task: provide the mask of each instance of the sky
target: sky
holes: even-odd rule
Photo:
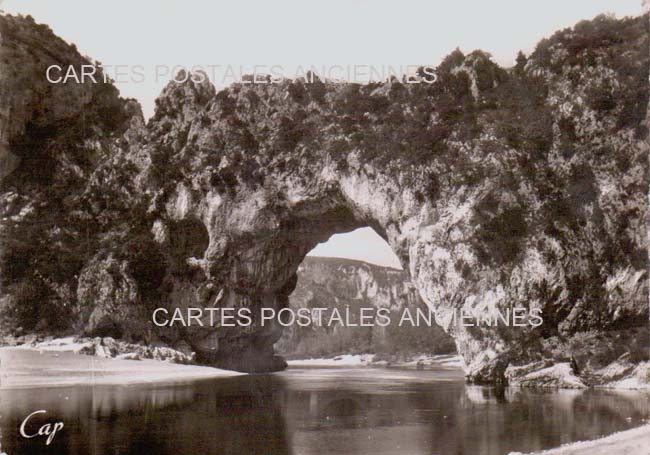
[[[530,53],[538,41],[558,30],[606,12],[622,16],[640,14],[642,0],[445,0],[329,0],[325,2],[302,0],[249,0],[245,1],[169,0],[0,0],[0,8],[9,13],[31,14],[37,22],[47,23],[57,35],[76,45],[81,53],[107,65],[142,66],[143,80],[126,77],[116,83],[123,96],[139,99],[146,117],[152,116],[155,99],[169,79],[158,68],[178,66],[241,66],[245,72],[255,65],[279,66],[288,77],[300,66],[367,65],[379,66],[435,65],[458,46],[464,52],[480,49],[491,53],[495,61],[504,66],[512,66],[518,50]],[[382,265],[398,266],[397,259],[382,239],[368,227],[348,234],[334,236],[328,244],[317,247],[316,253],[365,260]],[[214,80],[219,88],[222,78]]]
[[[335,234],[327,241],[316,246],[308,255],[310,256],[341,257],[366,261],[374,264],[403,269],[397,257],[383,238],[381,238],[371,227],[364,227],[345,234]]]

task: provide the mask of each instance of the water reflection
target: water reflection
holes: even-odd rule
[[[465,385],[457,372],[446,370],[430,372],[381,369],[302,369],[275,375],[247,376],[173,386],[94,387],[0,391],[0,422],[2,449],[9,455],[52,453],[57,454],[271,454],[503,454],[512,451],[528,452],[579,440],[589,439],[639,425],[650,416],[650,397],[647,393],[588,390],[544,391],[509,389],[499,390]],[[59,420],[65,421],[65,427],[48,448],[42,439],[27,440],[19,436],[18,429],[25,416],[37,409],[47,409],[47,415],[38,417],[33,424]]]
[[[56,454],[94,454],[98,455],[121,454],[254,454],[258,453],[279,454],[290,453],[285,432],[286,427],[278,396],[282,394],[283,384],[281,379],[273,376],[248,376],[200,382],[185,386],[151,387],[143,386],[67,388],[32,390],[0,390],[0,408],[2,435],[2,450],[11,455],[51,453]],[[46,409],[48,414],[34,418],[34,428],[46,421],[64,421],[65,427],[48,448],[42,439],[24,439],[19,434],[19,426],[26,415],[38,409]]]

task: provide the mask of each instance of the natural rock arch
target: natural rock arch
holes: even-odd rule
[[[238,328],[171,330],[153,328],[149,315],[158,304],[172,309],[193,306],[282,306],[294,286],[296,268],[309,249],[332,234],[368,225],[387,239],[440,323],[455,339],[472,380],[501,381],[506,365],[561,360],[565,336],[590,329],[606,336],[621,327],[644,327],[648,318],[647,256],[648,50],[647,17],[617,20],[603,16],[541,42],[535,52],[509,70],[498,67],[485,52],[453,52],[436,69],[436,82],[409,84],[395,80],[364,85],[333,83],[312,78],[269,84],[236,84],[218,93],[200,72],[181,84],[170,82],[156,102],[156,113],[145,126],[137,102],[120,99],[111,83],[46,87],[42,77],[48,65],[89,63],[48,29],[28,19],[1,16],[2,58],[19,71],[0,71],[0,93],[12,117],[0,116],[0,162],[9,163],[0,183],[1,284],[0,323],[15,328],[25,321],[62,330],[79,325],[88,329],[88,313],[97,315],[90,326],[102,326],[104,317],[125,336],[191,343],[205,362],[250,371],[276,370],[283,363],[273,357],[272,342],[279,335],[274,329]],[[461,326],[450,317],[459,308],[490,310],[515,306],[543,309],[544,324],[536,329]],[[30,169],[31,158],[47,157],[48,179]],[[197,245],[178,247],[177,236],[198,239]],[[33,309],[35,299],[47,299],[49,312]],[[50,47],[32,49],[35,38]],[[18,260],[33,267],[14,268]]]
[[[290,194],[279,197],[267,188],[233,197],[214,194],[190,196],[191,191],[183,186],[177,187],[168,204],[171,221],[159,220],[160,226],[170,223],[179,224],[174,217],[182,219],[202,219],[210,234],[210,243],[201,261],[195,261],[194,266],[202,271],[198,280],[196,274],[189,280],[177,280],[176,276],[171,277],[170,307],[206,306],[247,307],[256,311],[263,307],[277,310],[288,306],[288,298],[295,286],[297,269],[309,251],[334,234],[348,232],[360,227],[372,226],[386,238],[381,222],[369,218],[369,213],[329,182],[323,182],[310,188],[300,200],[293,191],[304,191],[308,188],[292,188]],[[274,324],[263,328],[255,324],[242,334],[242,329],[221,327],[217,330],[187,329],[192,346],[198,353],[199,360],[225,367],[248,371],[274,370],[283,366],[283,362],[273,356],[273,344],[281,336],[281,326]],[[181,289],[190,294],[186,299],[177,299]],[[287,204],[285,197],[296,198],[292,205]],[[244,219],[236,219],[232,214],[240,214]],[[229,204],[229,211],[222,211],[225,204]],[[226,239],[222,232],[229,232]],[[252,207],[250,201],[257,201]]]
[[[575,331],[612,327],[616,318],[605,301],[620,301],[619,317],[632,317],[639,326],[647,320],[645,274],[645,243],[639,243],[610,266],[618,241],[605,228],[604,220],[621,216],[608,208],[604,168],[594,172],[582,144],[567,141],[564,110],[549,100],[560,96],[580,109],[593,109],[565,92],[560,78],[535,89],[534,65],[523,75],[507,74],[479,52],[466,57],[455,52],[438,69],[437,85],[406,85],[396,81],[364,86],[299,80],[272,85],[237,85],[218,93],[200,75],[184,84],[169,84],[158,101],[156,115],[148,128],[153,139],[147,145],[156,178],[148,181],[155,188],[165,187],[164,181],[174,182],[166,200],[163,218],[193,216],[203,220],[211,238],[202,266],[214,299],[227,306],[283,306],[295,284],[295,271],[306,253],[329,235],[369,225],[384,237],[411,275],[424,301],[435,311],[437,322],[454,337],[472,380],[502,381],[506,365],[545,359],[545,340]],[[204,353],[219,338],[215,354],[205,358],[219,365],[248,370],[276,368],[271,346],[280,334],[275,329],[260,331],[223,330],[195,348]],[[470,327],[456,317],[460,308],[491,312],[514,307],[542,311],[546,319],[541,327]],[[513,112],[496,110],[507,119],[495,118],[494,108],[482,107],[517,92],[519,85],[527,86]],[[524,131],[509,132],[511,118],[529,114],[535,111]],[[635,140],[623,147],[645,167],[640,141]],[[610,283],[624,280],[624,297],[614,297]],[[163,180],[171,160],[181,172]],[[581,166],[571,161],[577,150],[582,150]],[[572,133],[592,126],[575,126],[572,118]],[[601,121],[600,129],[619,128]]]

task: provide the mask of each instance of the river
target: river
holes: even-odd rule
[[[647,393],[594,390],[536,390],[506,389],[499,394],[494,388],[465,385],[461,371],[455,367],[426,370],[387,368],[339,368],[293,368],[278,374],[241,376],[168,385],[91,386],[0,390],[0,451],[10,455],[40,454],[75,455],[143,454],[188,455],[213,454],[367,454],[377,455],[442,454],[506,454],[512,451],[528,452],[579,440],[591,439],[640,425],[650,417],[650,397]],[[20,424],[34,410],[47,411],[31,418],[24,428],[29,437],[46,423],[63,422],[63,426],[46,446],[46,436],[24,438],[20,433]]]

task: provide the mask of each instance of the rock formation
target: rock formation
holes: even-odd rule
[[[485,52],[453,52],[436,69],[436,80],[412,84],[397,80],[364,85],[335,83],[314,78],[265,84],[239,83],[217,93],[201,72],[191,75],[185,83],[170,82],[156,102],[155,116],[145,125],[136,102],[120,99],[111,84],[46,84],[44,74],[49,63],[79,65],[87,61],[44,26],[22,17],[0,16],[0,82],[0,276],[0,328],[4,331],[74,331],[91,336],[116,336],[137,341],[162,340],[170,344],[188,342],[201,362],[247,371],[268,371],[284,366],[272,350],[282,331],[278,326],[166,328],[153,327],[150,316],[154,307],[285,307],[296,283],[296,270],[308,251],[331,235],[369,225],[389,242],[439,323],[454,339],[472,380],[480,382],[504,381],[506,367],[569,360],[577,334],[590,341],[581,346],[612,346],[597,366],[586,360],[575,369],[598,369],[634,344],[636,361],[647,360],[648,286],[648,16],[620,20],[600,16],[544,39],[530,56],[520,55],[514,68],[500,69]],[[451,317],[461,307],[489,311],[513,307],[543,310],[544,324],[539,327],[467,327]]]
[[[411,316],[417,315],[418,309],[428,315],[428,311],[414,284],[410,282],[406,271],[349,259],[307,256],[297,270],[297,284],[289,299],[289,308],[296,312],[303,309],[328,308],[322,319],[326,322],[332,314],[331,310],[335,309],[344,317],[351,317],[351,325],[346,326],[337,322],[330,326],[325,322],[321,325],[313,324],[292,324],[284,328],[282,337],[275,345],[276,352],[297,357],[324,357],[353,353],[373,353],[407,357],[420,353],[445,354],[454,352],[453,340],[432,320],[431,326],[424,318],[418,325],[407,321],[399,328],[400,318],[408,311]],[[367,315],[376,315],[375,310],[386,309],[385,315],[392,322],[388,325],[365,321],[365,326],[361,325],[360,316],[365,309]]]

